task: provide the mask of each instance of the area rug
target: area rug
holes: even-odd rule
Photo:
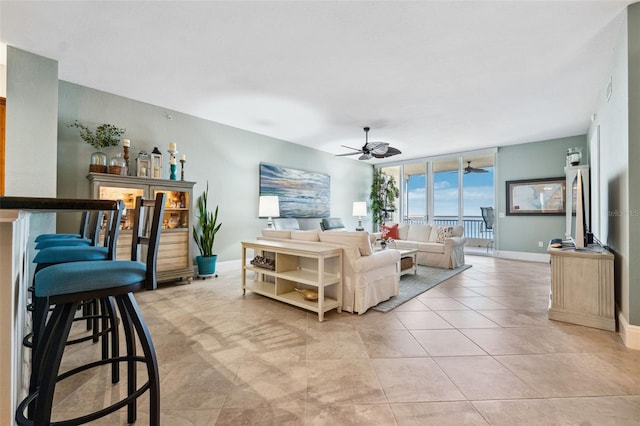
[[[408,274],[401,277],[399,284],[399,294],[386,301],[380,303],[371,309],[382,312],[388,312],[420,294],[432,288],[450,278],[471,267],[473,265],[464,265],[454,269],[445,269],[418,265],[417,274]]]

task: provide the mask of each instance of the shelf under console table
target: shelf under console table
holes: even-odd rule
[[[318,319],[322,323],[325,312],[335,309],[340,313],[342,305],[342,249],[318,244],[289,243],[276,241],[261,240],[250,242],[242,242],[242,285],[243,295],[249,290],[270,298],[318,313]],[[247,262],[256,256],[260,256],[273,260],[274,269],[253,265]],[[318,300],[307,300],[297,290],[317,290]],[[253,272],[253,279],[247,279],[247,272]],[[247,251],[252,251],[254,256],[247,256]]]

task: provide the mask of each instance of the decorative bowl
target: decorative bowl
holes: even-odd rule
[[[308,300],[313,301],[318,299],[318,292],[313,290],[304,289],[300,289],[296,288],[295,291],[296,291],[302,295],[305,300]]]

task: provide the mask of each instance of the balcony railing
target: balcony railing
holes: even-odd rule
[[[481,216],[463,216],[464,236],[468,239],[493,239],[493,231],[487,231],[483,220]],[[453,226],[459,224],[457,216],[435,216],[433,223],[439,225]],[[426,224],[427,222],[426,218],[422,216],[407,216],[404,221],[405,223]]]

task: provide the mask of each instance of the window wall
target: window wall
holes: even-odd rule
[[[463,224],[465,228],[465,236],[471,240],[476,239],[484,240],[493,238],[492,232],[487,232],[487,227],[482,217],[481,207],[495,207],[494,163],[496,150],[486,150],[479,152],[472,152],[449,156],[430,158],[382,167],[382,171],[394,178],[400,190],[393,219],[396,222],[442,224],[450,225]]]

